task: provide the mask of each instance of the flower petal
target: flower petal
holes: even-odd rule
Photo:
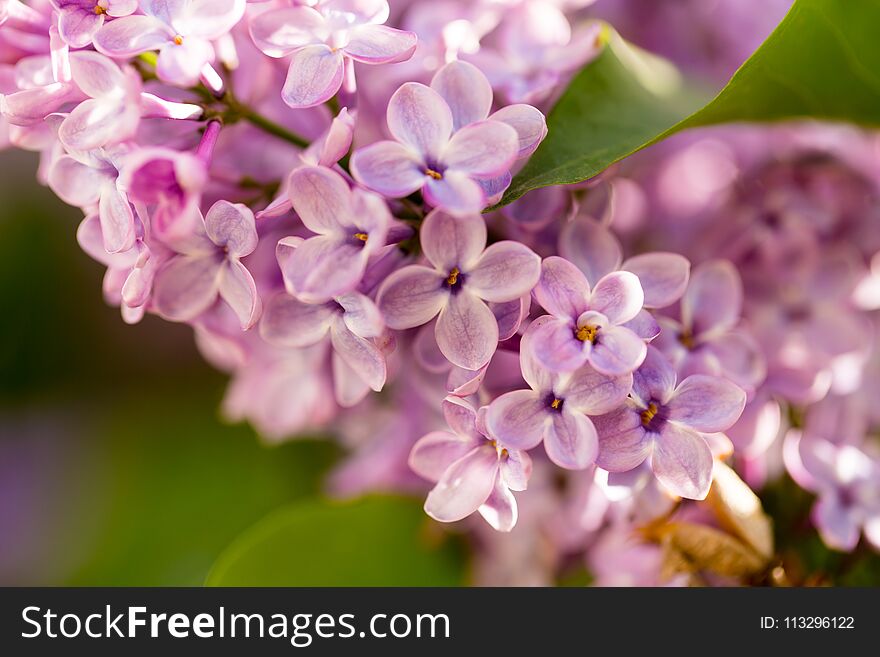
[[[358,246],[331,236],[317,236],[306,240],[296,248],[286,261],[282,272],[288,291],[307,302],[314,303],[324,302],[342,294],[352,291],[361,280],[366,264],[362,251]]]
[[[472,450],[449,467],[428,496],[425,503],[425,510],[428,515],[441,522],[451,522],[463,519],[476,511],[489,497],[494,487],[498,472],[498,459],[494,449],[488,445]]]
[[[610,472],[626,472],[640,465],[650,454],[653,441],[652,435],[645,431],[638,413],[630,407],[623,407],[611,413],[591,418],[598,434],[599,450],[595,464]]]
[[[841,503],[835,494],[826,494],[817,501],[812,510],[811,517],[824,542],[829,546],[838,550],[849,552],[855,548],[859,541],[860,529],[852,515]]]
[[[687,288],[690,272],[690,262],[680,254],[661,252],[653,252],[635,256],[626,260],[622,265],[622,269],[633,273],[639,278],[644,294],[644,306],[648,308],[662,308],[670,305],[681,298]]]
[[[538,362],[540,368],[555,372],[566,372],[575,370],[581,367],[588,359],[591,345],[580,341],[575,337],[573,325],[568,320],[560,319],[548,315],[540,317],[531,323],[525,334],[530,338],[529,348],[531,353]]]
[[[476,178],[492,178],[508,171],[515,160],[518,152],[518,136],[515,130],[505,123],[489,120],[470,124],[456,131],[442,151],[441,158],[444,165],[451,169],[464,172]]]
[[[528,450],[539,444],[550,421],[550,415],[545,402],[536,392],[529,390],[517,390],[499,396],[487,408],[485,419],[490,436],[505,446],[517,450]]]
[[[502,456],[501,467],[501,472],[506,486],[515,491],[522,491],[526,490],[533,468],[532,460],[527,452],[519,450],[508,450],[506,458]]]
[[[411,450],[408,461],[409,467],[420,476],[436,483],[451,465],[475,448],[475,443],[468,438],[446,431],[435,431],[424,436],[417,441]]]
[[[598,281],[593,289],[590,302],[591,309],[605,315],[612,324],[622,324],[634,318],[642,308],[644,301],[644,294],[638,277],[634,274],[624,271],[618,271],[607,274]]]
[[[694,334],[699,335],[710,332],[720,332],[733,327],[739,319],[742,305],[742,284],[736,268],[729,261],[718,260],[704,263],[695,269],[690,278],[689,284],[681,303],[681,309],[683,324],[691,329]]]
[[[241,262],[234,258],[228,258],[224,264],[220,279],[219,290],[220,295],[234,311],[239,320],[242,330],[248,330],[256,323],[262,310],[262,306],[255,282],[249,271]]]
[[[622,259],[622,250],[619,242],[608,228],[594,220],[586,218],[565,224],[560,232],[558,243],[559,254],[572,263],[586,275],[588,281],[594,284],[603,276],[618,269]]]
[[[633,373],[633,395],[645,407],[652,401],[659,402],[665,404],[673,394],[676,381],[676,374],[668,359],[656,348],[649,346],[643,364]]]
[[[356,150],[353,154],[350,162],[352,175],[362,184],[377,192],[389,197],[404,197],[421,188],[427,179],[421,158],[408,147],[393,141],[381,141]]]
[[[377,305],[382,313],[389,328],[399,330],[411,328],[425,324],[438,314],[446,304],[450,295],[448,289],[444,287],[444,276],[435,270],[419,265],[410,265],[395,272],[386,278],[377,295]]]
[[[160,50],[156,65],[156,74],[160,80],[179,86],[191,86],[197,83],[205,64],[210,63],[214,58],[214,51],[210,42],[194,37],[187,37],[181,45],[172,41],[163,46]]]
[[[90,167],[67,155],[62,155],[53,161],[48,173],[48,183],[50,187],[65,203],[81,207],[88,207],[98,202],[106,175],[103,171]]]
[[[102,188],[99,204],[99,213],[105,249],[110,253],[117,253],[126,251],[133,247],[136,237],[134,216],[127,197],[120,192],[113,181],[107,180]]]
[[[609,325],[601,328],[589,356],[589,362],[597,371],[610,376],[617,376],[632,372],[638,368],[644,361],[647,353],[647,346],[641,338],[630,330],[621,326],[613,326]]]
[[[89,45],[93,38],[104,22],[104,15],[73,6],[62,7],[59,13],[58,27],[59,33],[64,42],[73,48],[83,48]]]
[[[574,372],[563,380],[562,386],[559,392],[565,397],[565,406],[588,415],[600,415],[609,413],[624,403],[632,388],[632,374],[627,374],[615,377],[610,377],[598,372],[586,364]]]
[[[518,519],[518,507],[514,496],[500,477],[496,477],[494,488],[484,504],[478,508],[479,513],[494,530],[502,532],[510,532],[514,527]]]
[[[303,167],[293,171],[289,178],[289,195],[293,207],[307,228],[312,232],[323,235],[338,233],[341,229],[341,220],[351,215],[351,190],[341,175],[325,167]]]
[[[375,303],[368,297],[357,292],[352,292],[335,297],[335,301],[343,308],[343,320],[348,329],[358,336],[365,338],[379,337],[383,333],[385,326],[381,313]]]
[[[508,124],[517,132],[519,144],[517,159],[527,157],[533,153],[547,134],[546,120],[543,114],[533,106],[525,104],[514,104],[502,108],[490,116],[489,120],[502,122]]]
[[[529,293],[537,283],[541,272],[541,258],[522,243],[511,241],[501,241],[493,244],[486,249],[471,270],[467,272],[466,287],[481,298],[493,302],[506,302],[519,298]]]
[[[333,50],[324,44],[317,44],[304,47],[296,51],[291,58],[287,76],[282,89],[282,100],[292,109],[299,109],[317,106],[325,102],[335,95],[342,85],[344,69],[342,52]]]
[[[733,425],[742,413],[746,400],[746,393],[738,386],[725,378],[703,375],[694,375],[685,379],[675,390],[667,405],[668,419],[682,424],[699,431],[708,433],[722,431]]]
[[[94,37],[94,45],[98,51],[113,57],[126,58],[148,51],[157,50],[171,41],[174,35],[173,30],[163,22],[151,16],[133,15],[106,22]]]
[[[486,120],[492,105],[493,95],[491,86],[483,73],[475,65],[456,59],[442,67],[432,78],[431,87],[443,97],[452,112],[454,130],[458,130],[472,123]]]
[[[406,82],[392,96],[387,107],[387,122],[389,130],[396,140],[409,146],[425,158],[436,158],[449,140],[453,129],[452,113],[443,98],[435,91],[424,85],[414,82]]]
[[[479,213],[487,204],[484,192],[480,185],[464,173],[448,169],[440,180],[429,178],[422,190],[425,201],[433,207],[444,209],[452,214],[463,215]]]
[[[415,50],[417,42],[416,33],[396,29],[382,25],[371,24],[355,27],[350,31],[348,44],[344,48],[345,54],[356,61],[367,64],[379,64],[401,62],[410,58]]]
[[[455,217],[441,210],[433,210],[425,219],[420,230],[420,243],[425,256],[439,272],[450,272],[454,266],[468,274],[468,286],[471,282],[470,272],[485,248],[487,237],[486,224],[480,215]]]
[[[250,19],[249,30],[255,45],[265,54],[271,57],[283,57],[302,47],[323,41],[328,32],[324,17],[313,8],[301,7],[286,7],[263,12]]]
[[[329,329],[334,312],[329,304],[306,304],[285,293],[281,292],[272,297],[267,304],[260,323],[260,336],[270,344],[287,347],[304,347],[312,345],[323,339]]]
[[[194,36],[206,40],[217,40],[231,30],[241,19],[245,12],[247,4],[246,0],[188,0],[182,10],[172,13],[172,26],[181,34]]]
[[[237,257],[242,257],[250,254],[257,248],[258,238],[253,212],[246,206],[242,204],[235,204],[221,200],[213,204],[205,216],[205,229],[210,240],[219,247],[225,247],[230,255]]]
[[[330,334],[332,344],[335,351],[358,376],[373,390],[377,392],[383,388],[386,378],[386,365],[384,356],[377,346],[368,339],[357,336],[347,328],[341,318],[336,317],[331,325]]]
[[[498,341],[498,326],[493,314],[482,300],[466,291],[462,291],[456,294],[450,294],[447,303],[440,311],[435,329],[435,335],[439,348],[444,355],[453,364],[469,370],[477,370],[487,363],[495,351]]]
[[[584,275],[574,264],[558,256],[550,256],[542,261],[540,278],[533,292],[536,300],[546,310],[554,316],[573,320],[587,309],[590,295],[589,283]]]
[[[714,460],[708,444],[704,438],[695,432],[671,423],[666,423],[654,443],[651,464],[653,472],[663,486],[670,492],[683,498],[701,500],[705,498],[711,485]]]
[[[153,290],[152,300],[157,312],[166,319],[173,321],[187,321],[193,319],[209,308],[215,301],[219,288],[223,259],[218,255],[200,256],[178,256],[173,258],[157,273]]]
[[[580,413],[567,411],[564,406],[562,412],[552,414],[552,421],[548,428],[544,441],[544,447],[551,461],[563,468],[575,470],[582,470],[594,463],[598,452],[598,442],[596,430],[590,419]]]

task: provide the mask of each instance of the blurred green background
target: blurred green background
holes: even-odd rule
[[[307,439],[276,447],[264,447],[250,427],[225,425],[217,415],[226,379],[199,359],[189,328],[148,317],[139,326],[125,326],[116,308],[105,306],[101,294],[102,267],[81,252],[74,237],[81,214],[35,182],[36,155],[9,151],[0,153],[0,296],[4,317],[0,324],[0,585],[201,585],[219,558],[211,581],[235,584],[399,584],[454,585],[464,580],[459,547],[433,533],[417,499],[376,498],[343,505],[320,497],[320,479],[339,455],[329,442]],[[260,536],[259,551],[252,554],[253,536]]]

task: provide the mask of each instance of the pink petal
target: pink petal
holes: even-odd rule
[[[292,293],[304,301],[315,303],[324,302],[354,289],[361,280],[366,264],[362,251],[358,246],[327,236],[317,236],[306,240],[291,254],[282,272],[286,283]]]
[[[483,301],[466,291],[462,291],[456,294],[450,294],[447,302],[440,312],[435,329],[435,335],[440,350],[449,361],[455,365],[470,370],[477,370],[487,363],[495,351],[498,341],[498,327],[494,316]]]
[[[296,51],[291,58],[287,76],[282,89],[282,100],[291,108],[298,109],[316,106],[325,102],[335,95],[341,86],[343,79],[343,56],[341,51],[333,51],[329,46],[319,44],[304,47]]]
[[[557,317],[574,320],[588,308],[590,292],[589,284],[583,273],[569,261],[557,256],[546,257],[542,263],[540,279],[533,292],[538,303],[551,314]]]
[[[847,552],[851,552],[859,543],[860,528],[853,517],[849,510],[845,508],[833,494],[828,494],[823,496],[817,501],[812,510],[811,517],[824,542],[829,546],[835,549]]]
[[[263,12],[251,18],[249,28],[251,36],[256,46],[264,53],[272,57],[283,57],[304,46],[323,42],[328,34],[326,22],[323,16],[313,8],[301,7],[286,7]]]
[[[524,104],[513,104],[500,109],[488,118],[492,121],[497,121],[505,123],[513,128],[517,132],[519,144],[517,159],[527,157],[533,153],[547,134],[546,120],[543,114],[533,106]]]
[[[746,394],[741,388],[725,378],[703,375],[694,375],[685,379],[676,389],[667,406],[669,421],[675,421],[699,431],[708,433],[722,431],[733,425],[742,413],[746,400]]]
[[[501,470],[504,482],[511,490],[519,491],[523,491],[527,489],[528,481],[531,476],[533,466],[531,458],[527,452],[519,450],[508,450],[507,458],[502,457],[501,466]]]
[[[690,272],[690,262],[680,254],[660,252],[653,252],[635,256],[626,260],[622,265],[622,269],[633,273],[639,278],[644,294],[644,306],[650,308],[662,308],[670,305],[681,298],[687,288]]]
[[[539,444],[550,421],[550,415],[547,404],[536,392],[529,390],[518,390],[501,395],[488,406],[485,418],[487,428],[491,436],[510,448],[520,450],[530,449]]]
[[[424,157],[437,158],[449,139],[453,129],[453,121],[451,112],[447,104],[437,92],[422,84],[413,82],[406,82],[391,97],[387,110],[387,121],[389,129],[395,139],[409,146]]]
[[[214,303],[219,290],[223,260],[218,256],[178,256],[173,258],[157,273],[154,285],[152,300],[157,312],[163,317],[172,321],[188,321],[197,317]]]
[[[186,37],[181,45],[172,41],[160,48],[156,66],[156,73],[160,80],[179,86],[192,86],[197,84],[204,66],[214,60],[214,49],[208,41],[193,37]]]
[[[163,22],[151,16],[134,15],[121,18],[105,23],[94,37],[94,45],[98,51],[113,57],[126,58],[148,51],[157,50],[171,41],[176,34]]]
[[[429,178],[422,190],[425,201],[433,207],[440,208],[454,214],[462,215],[479,213],[487,204],[483,189],[465,173],[447,169],[440,180]]]
[[[543,316],[532,322],[527,331],[530,341],[531,352],[542,368],[554,372],[569,372],[580,368],[588,359],[591,347],[589,343],[581,342],[575,337],[573,325],[568,320],[560,319],[550,316]]]
[[[63,8],[59,13],[58,27],[60,35],[65,42],[73,48],[82,48],[88,46],[97,32],[104,22],[104,14],[97,14],[92,11],[84,10],[79,7],[69,6]]]
[[[428,515],[441,522],[451,522],[463,519],[477,510],[486,500],[492,492],[498,472],[498,461],[495,449],[487,445],[472,450],[449,467],[426,499],[425,510]]]
[[[487,120],[468,125],[455,132],[441,153],[441,160],[448,168],[464,172],[476,178],[491,178],[507,171],[514,162],[518,149],[518,137],[516,131],[505,123]]]
[[[336,319],[331,326],[330,336],[333,347],[336,352],[357,375],[373,390],[378,392],[383,388],[386,378],[386,366],[384,357],[376,345],[368,339],[357,336],[349,330],[341,319]]]
[[[705,263],[694,270],[690,278],[689,284],[681,303],[682,320],[685,326],[690,327],[693,333],[699,335],[710,332],[721,332],[733,327],[739,319],[742,305],[742,284],[736,268],[729,261],[718,260]]]
[[[587,417],[579,413],[566,411],[564,406],[562,412],[551,413],[552,421],[548,428],[544,441],[544,446],[548,456],[554,463],[563,468],[575,470],[582,470],[594,463],[598,452],[598,441],[595,427]]]
[[[466,401],[457,397],[449,396],[444,399],[442,406],[443,414],[448,426],[458,435],[470,438],[477,444],[483,440],[477,430],[477,414],[473,407]]]
[[[621,326],[630,330],[646,342],[650,342],[661,335],[661,326],[651,313],[643,309],[632,319],[622,324]]]
[[[484,74],[475,66],[467,62],[456,60],[445,65],[435,74],[431,82],[431,88],[441,95],[451,110],[453,118],[453,129],[457,131],[468,124],[486,120],[492,105],[493,95],[491,87]]]
[[[518,332],[523,321],[529,314],[531,297],[525,294],[522,298],[507,302],[491,303],[489,306],[498,323],[499,329],[499,341],[503,341],[511,338]]]
[[[448,272],[457,267],[468,275],[467,284],[471,284],[471,269],[477,262],[485,247],[487,236],[486,224],[480,215],[456,217],[440,210],[433,210],[425,219],[420,230],[420,241],[424,255],[435,268],[442,272]]]
[[[589,366],[585,365],[563,380],[562,388],[559,392],[564,396],[566,407],[588,415],[600,415],[609,413],[624,403],[632,388],[632,375],[628,374],[616,377],[612,377],[599,373]]]
[[[375,303],[368,297],[357,292],[352,292],[335,297],[335,301],[343,308],[343,321],[350,331],[356,335],[363,338],[379,337],[384,331],[385,326],[382,315]]]
[[[227,259],[223,268],[219,288],[220,295],[234,311],[239,320],[242,330],[248,330],[257,322],[262,308],[261,302],[254,279],[246,267],[236,259]]]
[[[642,308],[644,301],[644,294],[638,277],[630,272],[618,271],[606,275],[597,282],[592,292],[590,303],[590,308],[605,315],[612,324],[622,324],[634,318]]]
[[[213,204],[205,216],[205,227],[208,236],[214,244],[227,249],[230,255],[240,257],[247,256],[257,248],[258,238],[253,212],[244,204],[235,204],[221,200]]]
[[[478,508],[480,514],[493,529],[502,532],[510,532],[514,527],[518,519],[518,508],[515,498],[499,476],[491,493],[483,505]]]
[[[62,122],[59,128],[58,135],[65,146],[71,150],[86,151],[120,142],[132,137],[137,127],[137,116],[132,117],[124,111],[121,101],[116,102],[99,99],[89,99],[80,103]]]
[[[172,25],[179,33],[196,37],[207,40],[216,40],[230,31],[243,17],[247,4],[246,0],[191,0],[185,4],[182,11],[175,12],[172,16]]]
[[[622,250],[618,241],[607,227],[591,219],[586,218],[566,224],[560,232],[558,247],[560,255],[571,262],[585,274],[588,281],[595,283],[603,276],[618,269],[622,259]]]
[[[641,366],[633,373],[633,396],[641,402],[644,408],[652,401],[665,404],[673,394],[676,381],[676,374],[668,359],[656,348],[648,347],[646,356]]]
[[[598,433],[599,449],[595,464],[610,472],[626,472],[640,465],[649,456],[653,442],[651,435],[644,430],[638,413],[627,406],[608,414],[591,418]]]
[[[134,216],[127,197],[119,192],[114,182],[107,180],[102,189],[99,204],[99,213],[105,249],[110,253],[116,253],[126,251],[133,247],[136,239]]]
[[[651,464],[653,472],[663,486],[670,492],[683,498],[701,500],[705,498],[711,485],[714,460],[710,449],[705,439],[697,433],[671,423],[666,423],[655,441]]]
[[[421,158],[408,147],[393,141],[381,141],[354,151],[350,162],[352,174],[358,181],[373,190],[389,197],[404,197],[421,188],[427,179]]]
[[[350,408],[361,402],[370,393],[370,387],[348,364],[335,350],[331,356],[331,368],[335,398],[338,405],[343,408]]]
[[[377,295],[377,304],[384,317],[388,327],[394,329],[407,329],[425,324],[438,314],[447,302],[450,295],[448,289],[444,287],[444,276],[433,269],[417,265],[411,265],[393,273],[384,281]]]
[[[609,325],[601,328],[589,356],[590,364],[601,373],[611,376],[623,375],[634,371],[644,362],[647,352],[647,346],[641,338],[627,328]]]
[[[270,344],[287,347],[306,347],[317,343],[327,334],[334,312],[328,304],[306,304],[282,292],[273,296],[267,304],[260,323],[260,336]]]
[[[50,187],[65,203],[81,207],[88,207],[98,202],[103,184],[107,176],[105,172],[88,166],[69,156],[63,155],[53,161],[48,174],[48,183]]]
[[[411,450],[408,461],[409,467],[420,476],[434,482],[438,481],[451,464],[463,457],[478,445],[468,438],[445,431],[436,431],[426,435],[417,441]]]
[[[337,234],[341,231],[341,219],[347,220],[351,214],[350,188],[341,175],[324,167],[303,167],[293,171],[289,178],[289,195],[294,209],[307,228],[312,232],[323,235]]]
[[[468,290],[485,300],[492,302],[512,301],[528,294],[537,283],[541,273],[541,258],[522,243],[513,241],[501,241],[493,244],[486,249],[472,268],[467,273],[466,285]]]
[[[381,64],[405,61],[411,57],[416,48],[417,38],[415,33],[374,24],[372,25],[362,25],[354,28],[350,31],[348,44],[344,47],[345,54],[356,61],[367,64]]]

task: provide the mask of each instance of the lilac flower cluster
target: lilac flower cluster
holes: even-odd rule
[[[350,450],[328,485],[341,496],[379,489],[421,489],[431,481],[424,510],[440,522],[460,521],[476,513],[500,533],[480,541],[481,579],[494,583],[547,581],[570,554],[585,558],[600,582],[662,583],[659,546],[634,536],[633,529],[674,514],[707,525],[700,505],[731,462],[750,485],[761,486],[786,466],[797,483],[818,495],[813,520],[829,546],[850,551],[863,537],[880,549],[880,461],[872,435],[879,429],[880,351],[876,348],[880,299],[880,171],[873,138],[836,128],[724,130],[671,140],[586,183],[538,190],[499,211],[489,211],[548,132],[544,116],[573,73],[589,63],[602,49],[589,0],[388,1],[384,0],[35,0],[0,0],[0,142],[40,153],[40,180],[85,215],[76,236],[84,251],[106,267],[103,295],[132,323],[149,313],[191,325],[203,356],[232,377],[223,408],[228,419],[249,421],[270,441],[327,428]]]

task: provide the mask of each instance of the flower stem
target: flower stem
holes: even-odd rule
[[[301,148],[305,148],[309,146],[310,142],[279,124],[258,113],[248,106],[239,102],[233,95],[227,92],[223,99],[228,108],[237,115],[262,131],[289,142]]]

